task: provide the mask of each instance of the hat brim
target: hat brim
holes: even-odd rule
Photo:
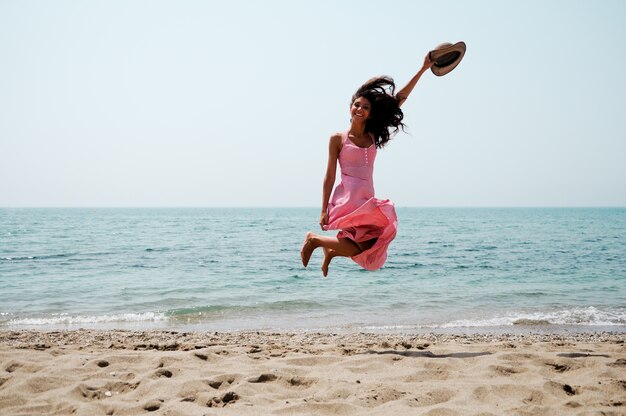
[[[430,70],[437,76],[443,76],[450,72],[460,63],[464,56],[466,49],[466,45],[463,41],[443,48],[430,51],[429,54],[430,60],[434,62]]]

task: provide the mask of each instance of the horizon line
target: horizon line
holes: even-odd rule
[[[89,205],[81,206],[52,206],[39,205],[35,206],[0,206],[0,209],[319,209],[319,207],[313,206],[287,206],[243,205],[221,206],[165,206],[149,205],[125,206],[121,205],[101,206],[93,206]],[[626,208],[626,205],[530,205],[526,206],[520,205],[447,205],[401,206],[395,205],[396,208],[401,209],[409,208],[410,209],[588,209],[595,208],[599,209],[606,208],[611,209],[622,208]]]

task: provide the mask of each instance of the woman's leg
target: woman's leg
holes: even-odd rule
[[[335,256],[341,256],[350,257],[358,254],[362,251],[356,243],[349,239],[318,235],[311,232],[308,232],[301,249],[301,257],[304,267],[306,267],[314,250],[319,247],[323,247],[335,251]]]
[[[322,266],[323,276],[327,278],[330,262],[334,257],[341,256],[336,251],[325,247],[323,247],[324,253],[324,258]],[[354,243],[359,247],[360,251],[358,254],[372,247],[378,239],[373,239],[364,242]],[[351,257],[350,255],[345,257]]]
[[[324,254],[323,263],[321,268],[323,272],[323,276],[327,278],[330,263],[332,259],[338,255],[334,250],[324,247],[323,248]]]
[[[315,248],[319,247],[323,247],[324,253],[324,258],[322,266],[323,275],[326,277],[328,274],[328,269],[332,258],[339,256],[348,257],[354,256],[372,247],[375,243],[377,239],[357,243],[347,238],[342,238],[322,236],[309,232],[307,234],[301,250],[301,256],[304,267],[306,267]]]

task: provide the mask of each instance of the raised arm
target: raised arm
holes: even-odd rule
[[[322,206],[320,218],[320,226],[322,227],[327,224],[328,218],[327,208],[336,176],[336,170],[339,151],[341,150],[342,140],[341,134],[334,134],[329,141],[329,150],[326,174],[325,173],[323,184]]]
[[[413,77],[407,84],[407,85],[398,91],[396,95],[396,99],[398,100],[400,107],[404,103],[409,96],[412,91],[424,72],[431,68],[433,64],[429,57],[429,53],[428,52],[424,59],[424,62],[422,67]]]

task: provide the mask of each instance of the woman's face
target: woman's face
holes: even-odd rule
[[[352,120],[359,120],[363,122],[368,119],[371,111],[371,105],[368,99],[361,97],[357,97],[354,101],[351,106],[350,112]]]

